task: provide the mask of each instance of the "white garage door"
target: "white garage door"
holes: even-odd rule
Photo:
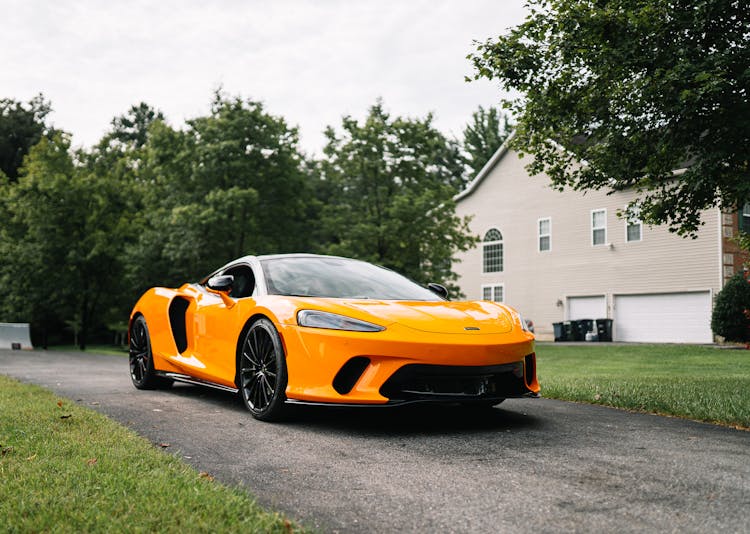
[[[614,297],[614,341],[693,343],[711,343],[713,339],[710,327],[711,307],[711,299],[710,292],[696,292],[638,295],[623,295]]]
[[[607,318],[607,314],[606,301],[605,296],[568,297],[568,320],[589,319]]]

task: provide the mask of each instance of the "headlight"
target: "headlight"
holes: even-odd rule
[[[340,330],[364,332],[376,332],[386,330],[382,326],[332,313],[314,310],[300,310],[297,315],[298,325],[306,327]]]

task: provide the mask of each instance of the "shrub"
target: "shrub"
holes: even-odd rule
[[[744,273],[736,273],[718,294],[712,316],[711,327],[715,334],[724,337],[727,341],[750,342],[750,283]]]

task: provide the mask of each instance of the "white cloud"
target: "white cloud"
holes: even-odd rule
[[[53,102],[55,125],[74,133],[74,143],[89,145],[99,140],[114,116],[124,113],[131,105],[144,101],[164,112],[173,125],[207,112],[213,90],[222,85],[227,93],[265,102],[267,110],[300,127],[303,147],[308,151],[321,151],[325,125],[338,125],[343,114],[360,117],[379,96],[393,115],[423,116],[433,111],[438,128],[458,136],[476,106],[494,104],[502,97],[497,85],[487,81],[464,83],[464,76],[473,72],[466,56],[472,49],[472,41],[495,36],[523,20],[522,0],[409,1],[379,0],[320,0],[187,2],[174,0],[158,2],[0,0],[4,31],[0,35],[0,96],[25,100],[40,92]]]

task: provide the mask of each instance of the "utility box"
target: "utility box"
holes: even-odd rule
[[[27,349],[33,349],[30,337],[30,327],[29,323],[0,323],[0,349],[10,349],[14,350]]]

